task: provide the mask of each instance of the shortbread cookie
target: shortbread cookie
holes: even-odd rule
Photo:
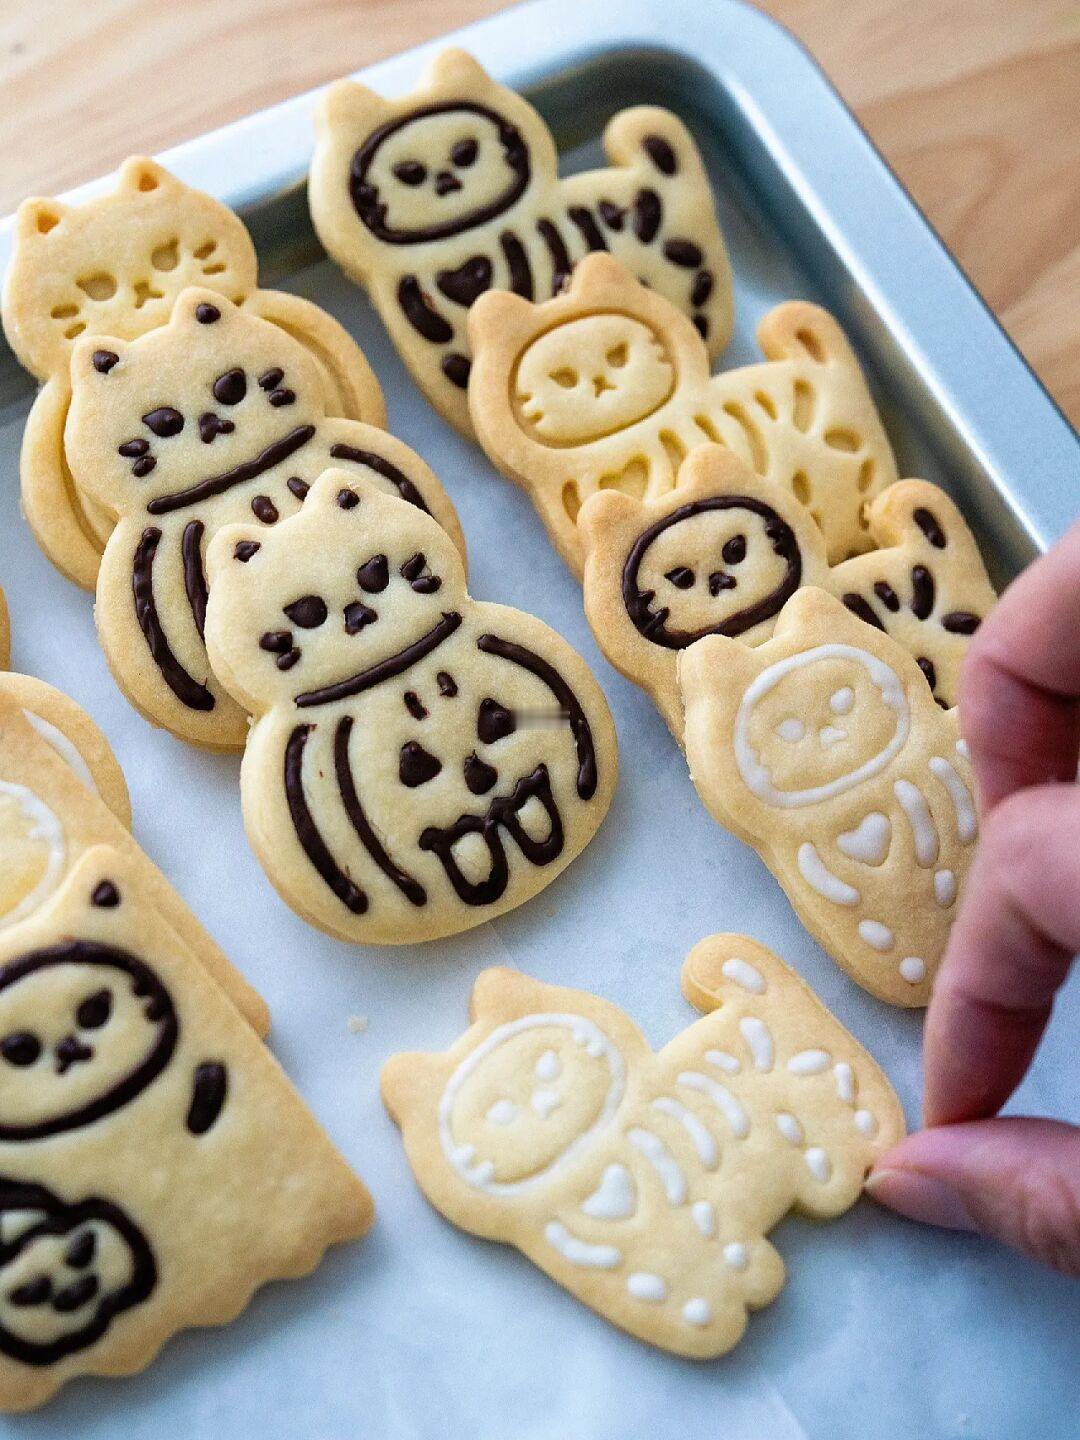
[[[782,607],[802,584],[825,585],[829,575],[823,538],[807,510],[787,489],[757,475],[731,451],[710,444],[692,452],[680,467],[677,487],[647,502],[613,489],[596,493],[583,506],[578,527],[585,544],[584,605],[596,641],[611,664],[651,695],[676,739],[682,736],[682,706],[676,674],[678,654],[707,634],[723,634],[752,646],[769,638]]]
[[[215,672],[225,687],[255,716],[240,775],[247,836],[276,889],[299,914],[335,937],[367,943],[400,943],[438,938],[475,926],[524,902],[551,882],[591,839],[608,809],[617,776],[615,732],[604,696],[582,660],[560,636],[530,614],[469,598],[459,551],[430,515],[336,468],[315,481],[301,512],[267,531],[252,523],[219,531],[206,554],[210,591],[205,637]]]
[[[887,632],[916,657],[938,703],[946,709],[958,704],[960,670],[970,639],[997,599],[976,543],[955,503],[939,488],[923,480],[905,480],[891,486],[870,505],[867,515],[870,536],[880,548],[848,561],[834,569],[829,586],[855,615]]]
[[[300,1099],[275,1061],[141,890],[137,868],[106,846],[83,854],[49,906],[0,940],[0,1409],[21,1411],[39,1405],[78,1374],[127,1375],[143,1368],[177,1330],[232,1321],[262,1283],[308,1274],[329,1245],[362,1235],[372,1220],[371,1198]]]
[[[16,214],[13,254],[4,285],[2,316],[5,333],[18,359],[44,384],[26,425],[21,460],[23,510],[40,545],[56,567],[82,587],[92,591],[111,518],[75,491],[64,450],[63,433],[69,398],[68,365],[72,346],[79,336],[109,335],[132,339],[166,322],[179,292],[193,284],[205,286],[270,320],[307,347],[321,370],[330,400],[329,413],[384,425],[385,411],[379,386],[363,354],[341,325],[316,306],[296,296],[257,289],[257,260],[252,240],[238,217],[217,199],[190,188],[146,157],[132,157],[121,166],[114,192],[74,207],[53,199],[27,199]]]
[[[441,414],[465,434],[472,433],[465,393],[471,361],[466,319],[470,305],[485,291],[502,288],[538,301],[559,291],[582,254],[609,249],[694,321],[710,355],[720,354],[733,326],[730,270],[708,180],[694,141],[681,121],[665,110],[644,106],[617,113],[604,132],[604,148],[610,167],[560,179],[554,140],[540,116],[522,97],[498,84],[465,52],[450,49],[438,56],[416,92],[390,101],[350,80],[329,88],[316,111],[317,142],[308,191],[315,228],[328,252],[354,280],[365,286],[418,385]]]
[[[4,671],[0,676],[0,693],[18,705],[27,721],[64,761],[83,785],[100,798],[121,824],[129,830],[131,825],[130,799],[124,775],[110,745],[98,727],[78,704],[64,693],[35,677]]]
[[[935,703],[916,660],[880,630],[864,624],[826,592],[806,587],[784,606],[771,640],[754,649],[717,635],[703,639],[680,655],[679,678],[685,709],[684,743],[694,785],[716,820],[755,847],[781,883],[798,915],[820,944],[855,981],[884,1001],[903,1006],[925,1005],[946,943],[978,832],[972,774],[955,709],[944,713]]]
[[[0,935],[37,916],[87,850],[106,843],[138,878],[140,890],[259,1035],[266,1035],[270,1024],[267,1006],[232,965],[118,819],[33,726],[18,701],[8,696],[0,683]]]
[[[766,362],[710,376],[708,351],[690,321],[661,295],[644,287],[610,256],[592,256],[577,267],[567,292],[535,306],[515,295],[496,294],[480,299],[469,315],[469,332],[474,358],[468,398],[478,439],[496,467],[527,490],[559,552],[579,576],[585,552],[576,521],[582,504],[598,490],[619,490],[638,499],[655,499],[673,487],[680,463],[688,452],[709,441],[723,443],[759,473],[788,490],[809,509],[824,534],[830,564],[871,547],[863,506],[897,477],[894,459],[858,362],[839,326],[827,312],[804,302],[788,302],[767,313],[757,332]]]
[[[900,1106],[881,1070],[785,964],[746,937],[716,935],[694,947],[683,971],[687,995],[707,1014],[654,1054],[630,1018],[611,1003],[582,992],[545,985],[507,969],[486,970],[476,981],[470,1009],[471,1026],[446,1053],[394,1055],[383,1070],[382,1097],[402,1132],[409,1162],[426,1197],[448,1219],[473,1234],[513,1245],[578,1299],[636,1337],[679,1354],[708,1359],[732,1349],[745,1331],[748,1310],[769,1304],[784,1283],[783,1262],[764,1236],[791,1209],[820,1220],[836,1217],[855,1203],[871,1163],[905,1133]]]
[[[72,395],[65,433],[66,452],[79,489],[119,519],[105,549],[97,582],[96,621],[109,666],[127,697],[145,717],[186,740],[216,749],[240,749],[247,735],[247,715],[218,686],[209,671],[202,635],[207,595],[202,555],[216,529],[248,517],[264,528],[301,507],[311,481],[336,461],[433,514],[463,551],[464,545],[454,508],[429,468],[401,442],[362,421],[327,417],[328,394],[322,370],[306,349],[279,327],[236,307],[211,291],[193,288],[180,292],[168,323],[131,342],[100,336],[76,341],[72,355]]]
[[[838,596],[856,616],[889,633],[916,658],[943,709],[955,703],[959,670],[969,639],[995,598],[975,543],[952,501],[937,487],[922,481],[898,481],[879,496],[870,510],[873,533],[890,546],[828,568],[822,533],[790,491],[758,476],[730,450],[706,444],[690,453],[679,469],[677,486],[654,500],[640,501],[617,490],[601,490],[584,504],[577,527],[586,547],[583,602],[595,637],[610,662],[652,696],[677,740],[682,736],[682,706],[676,676],[677,654],[708,634],[721,634],[754,646],[769,638],[783,605],[802,585],[816,585]]]

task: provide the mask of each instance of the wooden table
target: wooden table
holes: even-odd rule
[[[1080,2],[1069,0],[764,0],[760,6],[792,29],[814,54],[1074,424],[1080,417]],[[146,0],[0,0],[0,214],[31,193],[50,194],[109,169],[131,150],[152,152],[503,7],[507,0],[193,0],[170,4]]]

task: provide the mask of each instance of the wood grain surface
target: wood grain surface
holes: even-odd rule
[[[810,49],[1074,424],[1080,421],[1080,2],[1072,0],[762,0],[760,7],[789,27]],[[53,193],[111,168],[132,150],[152,152],[504,7],[507,0],[140,0],[0,0],[0,214],[30,193]]]

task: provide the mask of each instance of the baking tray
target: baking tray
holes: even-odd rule
[[[773,1235],[791,1270],[786,1288],[729,1358],[701,1365],[654,1352],[602,1323],[511,1250],[461,1235],[425,1205],[378,1098],[378,1069],[394,1050],[444,1047],[463,1029],[471,981],[483,966],[509,963],[546,980],[597,991],[630,1011],[657,1047],[693,1018],[678,989],[678,965],[692,942],[716,929],[746,930],[784,955],[887,1068],[914,1124],[918,1118],[921,1017],[883,1007],[852,985],[809,939],[757,857],[713,824],[695,797],[682,759],[649,701],[603,662],[585,624],[578,586],[553,553],[526,498],[436,418],[413,387],[365,300],[319,255],[301,189],[313,142],[309,93],[165,154],[164,164],[240,209],[259,243],[263,281],[294,289],[331,309],[359,339],[385,387],[392,428],[431,462],[457,503],[470,545],[473,593],[536,611],[585,654],[608,694],[620,733],[622,774],[609,820],[581,859],[530,905],[468,935],[421,949],[353,949],[313,933],[277,900],[243,839],[235,759],[197,753],[144,724],[117,694],[94,640],[89,600],[50,569],[18,515],[17,449],[33,387],[5,350],[0,359],[0,573],[13,612],[14,664],[64,687],[89,709],[113,741],[131,782],[138,837],[272,1006],[274,1052],[377,1199],[378,1222],[366,1241],[334,1251],[310,1280],[267,1288],[229,1328],[177,1337],[147,1373],[127,1381],[78,1381],[42,1412],[5,1425],[11,1435],[326,1440],[400,1436],[559,1440],[722,1434],[728,1440],[1075,1437],[1080,1288],[975,1239],[922,1230],[864,1203],[824,1229],[789,1219]],[[755,359],[754,324],[777,301],[799,295],[827,304],[859,347],[905,474],[927,475],[953,491],[977,530],[1000,582],[1060,533],[1078,509],[1076,437],[804,50],[760,13],[725,0],[538,0],[456,34],[499,78],[526,91],[554,126],[568,169],[597,163],[602,123],[619,106],[644,100],[671,105],[696,130],[716,187],[736,278],[737,331],[725,364]],[[1053,1028],[1013,1107],[1080,1120],[1074,1042],[1080,1020],[1080,986],[1062,994]],[[409,89],[438,42],[362,72],[366,82],[391,94]]]

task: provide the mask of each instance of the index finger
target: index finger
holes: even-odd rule
[[[1076,780],[1080,742],[1080,525],[1078,521],[1052,549],[1025,571],[1010,586],[974,636],[962,674],[960,709],[961,729],[970,748],[983,811],[989,811],[1006,796],[1019,789],[1048,782]]]

